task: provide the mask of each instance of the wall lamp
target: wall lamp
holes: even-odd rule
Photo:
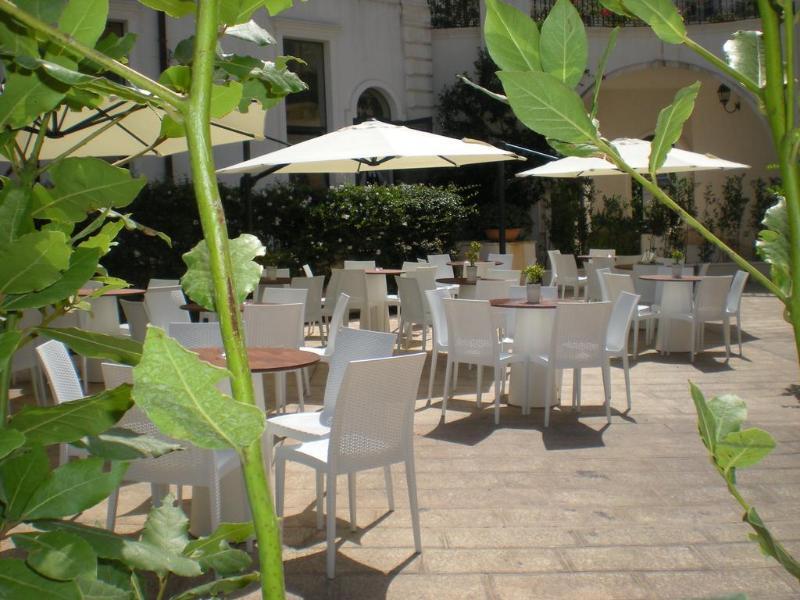
[[[731,98],[731,89],[723,83],[717,88],[717,94],[720,102],[726,112],[733,113],[741,109],[740,101],[737,99],[732,105],[732,109],[728,108]]]

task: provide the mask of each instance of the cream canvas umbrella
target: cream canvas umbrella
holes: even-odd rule
[[[525,159],[510,151],[502,150],[483,142],[465,139],[461,140],[373,120],[356,125],[345,127],[336,131],[218,170],[219,174],[249,173],[263,171],[267,174],[272,173],[355,173],[372,171],[448,167],[455,167],[471,164]]]
[[[59,110],[47,124],[47,131],[40,158],[45,160],[54,159],[73,147],[86,137],[93,136],[90,141],[73,152],[70,156],[132,156],[147,150],[144,156],[164,156],[188,150],[185,138],[169,138],[150,150],[147,149],[158,139],[166,113],[159,109],[119,99],[111,99],[97,108],[74,111],[66,109]],[[234,112],[222,118],[211,120],[211,131],[212,145],[216,146],[230,143],[264,139],[263,133],[265,113],[258,104],[253,104],[247,113]],[[23,149],[33,144],[38,127],[30,127],[17,134],[17,141]]]
[[[518,178],[529,176],[563,178],[588,177],[625,174],[609,161],[598,157],[566,157],[517,174]],[[746,169],[749,165],[725,160],[709,154],[702,154],[674,148],[668,152],[665,162],[657,173],[674,173],[715,170]],[[644,173],[649,172],[650,142],[638,139],[618,138],[611,142],[626,162],[637,171]]]

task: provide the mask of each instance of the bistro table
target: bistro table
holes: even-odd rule
[[[105,290],[101,297],[114,297],[119,296],[140,295],[144,294],[147,290],[136,288],[124,288],[120,289]],[[98,291],[101,288],[82,288],[78,290],[78,296],[88,296]]]
[[[458,297],[462,299],[475,299],[476,289],[477,280],[492,281],[501,281],[500,279],[492,278],[479,278],[475,281],[471,281],[463,277],[437,278],[436,282],[448,285],[459,285]]]
[[[692,347],[691,330],[691,324],[686,321],[664,317],[659,319],[659,324],[656,345],[657,350],[663,352],[691,352]],[[677,277],[668,274],[639,275],[639,279],[666,286],[692,284],[703,280],[704,276],[688,275]],[[664,338],[667,326],[669,328],[668,343],[664,344]]]
[[[468,261],[451,261],[446,264],[459,269],[459,273],[463,274],[463,268],[472,264]],[[502,266],[504,262],[500,261],[492,261],[494,266]],[[491,262],[489,261],[478,261],[481,262]]]
[[[320,356],[310,352],[287,348],[254,347],[247,349],[249,366],[252,373],[283,372],[310,366],[320,361]],[[221,486],[222,500],[222,522],[240,522],[250,520],[250,516],[246,514],[246,491],[243,484],[243,476],[240,469],[233,469],[224,478]],[[210,503],[207,487],[193,487],[191,509],[191,530],[194,535],[206,535],[210,533]],[[221,347],[193,349],[201,359],[217,366],[226,367],[226,360]]]
[[[499,298],[489,300],[492,307],[507,310],[516,310],[515,318],[513,352],[530,356],[545,354],[549,352],[552,331],[557,303],[546,301],[532,304],[523,299]],[[526,363],[515,363],[511,365],[511,376],[509,390],[509,404],[522,407],[525,414],[530,406],[544,409],[548,368],[535,364],[530,361]],[[551,389],[554,397],[550,400],[550,407],[558,404],[561,376],[561,370],[554,374],[555,380]],[[525,388],[525,368],[528,368],[528,382],[529,390]]]

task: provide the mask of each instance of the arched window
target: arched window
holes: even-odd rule
[[[377,88],[367,88],[359,97],[357,103],[357,116],[356,121],[361,122],[370,119],[376,119],[384,121],[391,121],[391,111],[388,103],[384,95]]]

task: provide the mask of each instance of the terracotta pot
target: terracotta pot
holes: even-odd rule
[[[516,241],[519,237],[522,231],[522,228],[506,228],[506,241],[509,242]],[[485,234],[487,238],[491,241],[499,241],[499,228],[490,228],[485,230]]]

